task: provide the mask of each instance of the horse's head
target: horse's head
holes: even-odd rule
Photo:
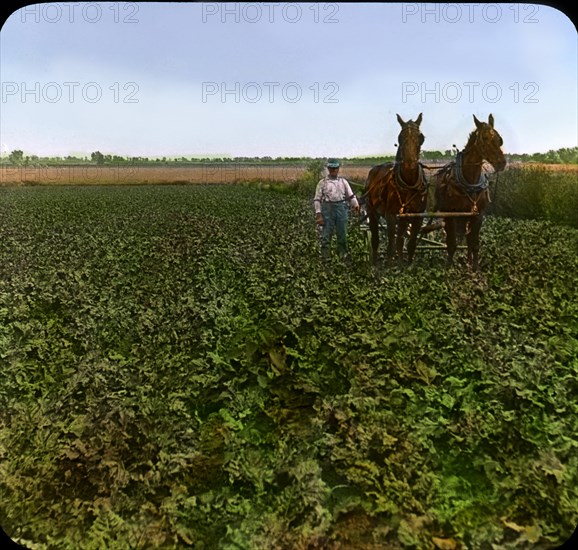
[[[398,137],[398,141],[399,145],[396,157],[396,161],[404,163],[415,163],[419,161],[420,150],[425,138],[420,129],[420,125],[422,121],[422,114],[421,112],[415,121],[410,120],[406,122],[397,113],[397,119],[402,128]]]
[[[494,128],[494,119],[492,114],[490,114],[487,123],[479,121],[474,114],[473,118],[477,128],[473,134],[473,144],[477,147],[478,151],[482,158],[490,163],[497,172],[504,170],[506,164],[506,160],[501,148],[503,141],[501,136]]]

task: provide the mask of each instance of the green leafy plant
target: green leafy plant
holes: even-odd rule
[[[575,280],[578,264],[578,230],[539,220],[488,217],[482,233],[482,272],[475,275],[460,265],[445,269],[442,255],[422,253],[410,269],[391,266],[377,272],[370,267],[360,231],[351,230],[353,262],[327,273],[320,266],[309,195],[248,186],[184,186],[0,188],[0,486],[0,523],[11,536],[34,548],[344,548],[552,548],[566,540],[578,522],[577,435],[578,315]]]

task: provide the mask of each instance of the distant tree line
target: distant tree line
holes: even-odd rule
[[[236,157],[207,157],[203,158],[193,157],[147,157],[137,156],[133,157],[107,154],[97,151],[91,153],[90,157],[64,156],[41,157],[36,155],[24,155],[23,150],[14,150],[6,157],[0,159],[0,164],[14,166],[28,166],[33,167],[53,165],[149,165],[190,165],[210,163],[216,163],[279,164],[301,164],[306,165],[314,161],[324,161],[326,158],[296,157],[274,157],[269,156],[257,157],[240,156]],[[507,162],[532,162],[552,164],[578,164],[578,147],[550,150],[545,153],[519,154],[506,154]],[[374,164],[395,160],[395,155],[342,158],[342,162],[349,165],[361,165]],[[446,162],[453,159],[456,153],[455,148],[443,151],[422,151],[421,158],[423,162]]]

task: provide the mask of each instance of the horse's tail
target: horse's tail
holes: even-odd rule
[[[427,198],[427,205],[426,207],[428,211],[437,211],[438,209],[439,199],[440,183],[444,177],[442,172],[446,169],[445,165],[444,167],[437,170],[429,177],[426,188]]]
[[[443,201],[443,197],[446,192],[446,188],[450,179],[453,177],[453,171],[455,166],[455,162],[450,162],[435,172],[430,178],[428,190],[428,201],[431,201],[431,209],[428,204],[428,209],[434,211],[439,210],[440,205]]]

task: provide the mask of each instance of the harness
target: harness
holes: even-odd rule
[[[488,189],[489,183],[487,175],[482,171],[477,183],[471,184],[467,181],[463,175],[463,152],[458,152],[456,156],[455,167],[455,175],[456,187],[463,192],[466,197],[472,202],[472,212],[478,212],[477,203],[482,193]]]
[[[424,171],[421,163],[418,163],[418,177],[414,184],[409,184],[401,177],[401,167],[400,163],[396,162],[394,164],[394,188],[401,206],[398,214],[403,214],[407,205],[409,204],[418,193],[423,196],[427,193]],[[407,193],[406,200],[402,200],[400,193],[400,190]]]

